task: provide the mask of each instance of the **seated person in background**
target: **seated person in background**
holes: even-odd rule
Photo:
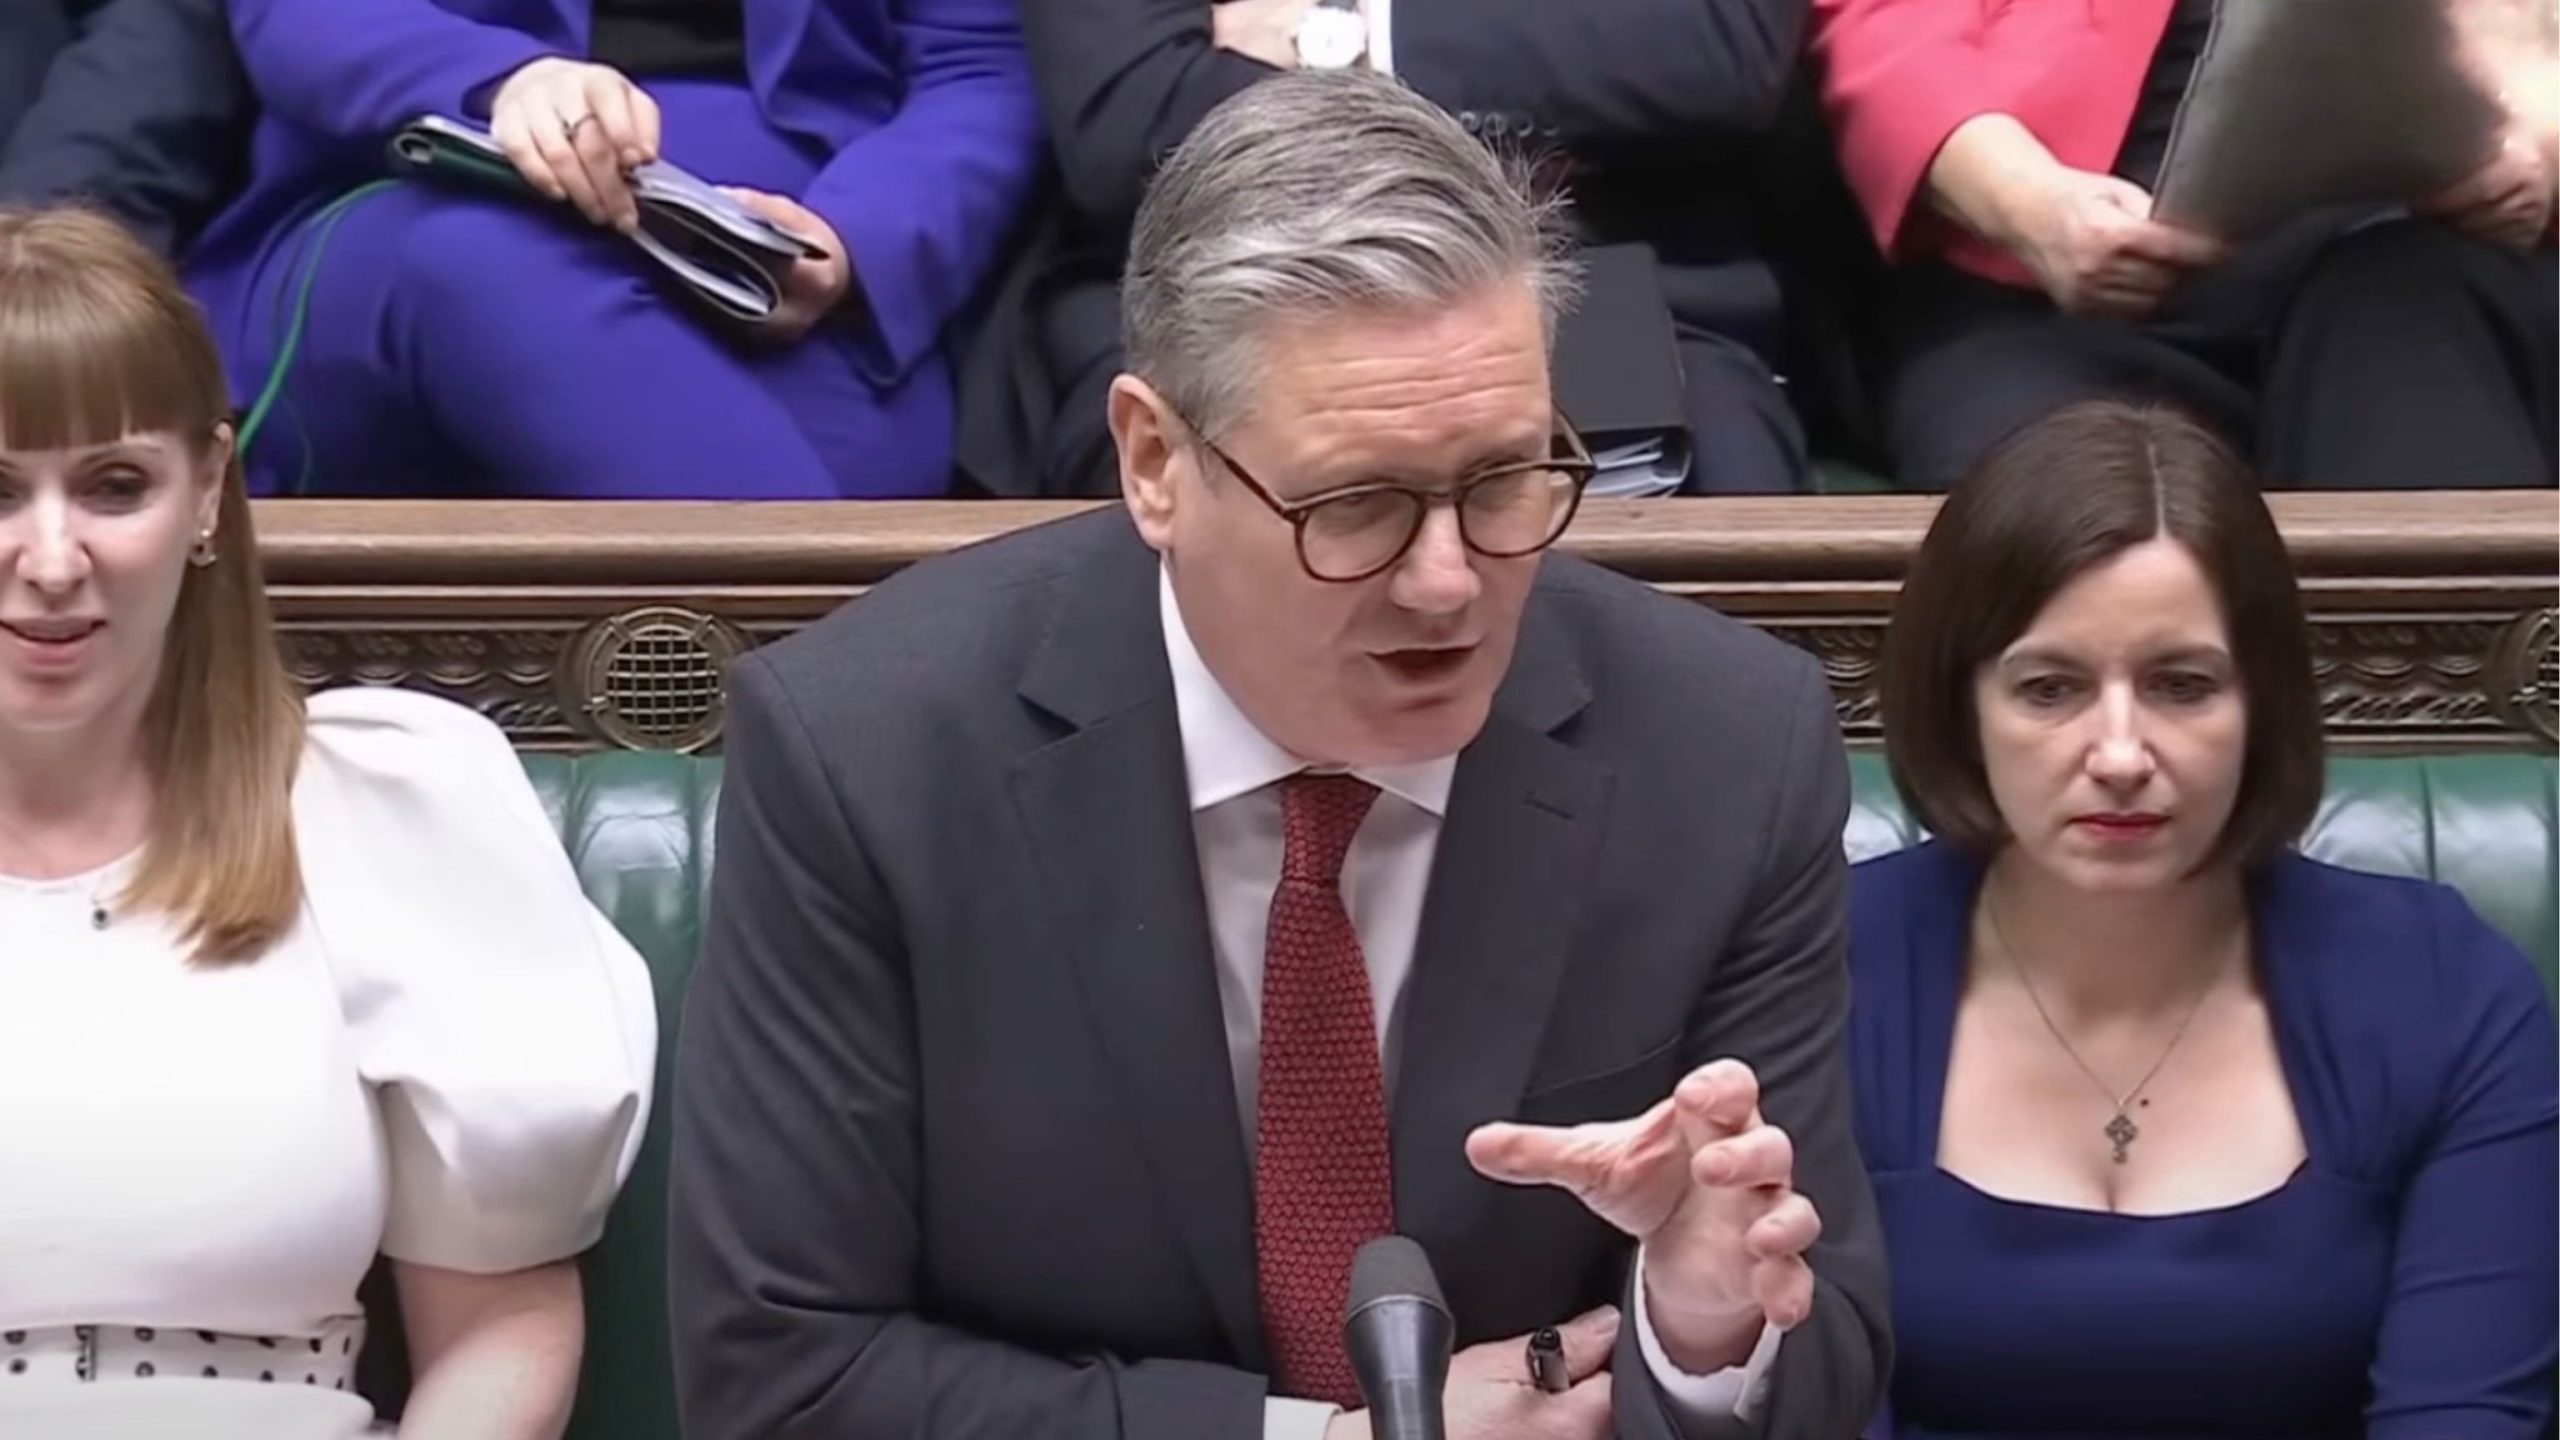
[[[1852,1049],[1860,1141],[1886,1221],[1899,1352],[1885,1435],[2204,1435],[2319,1440],[2535,1440],[2553,1411],[2556,1115],[2554,1016],[2528,961],[2448,887],[2333,868],[2290,851],[2322,792],[2321,733],[2306,624],[2283,544],[2240,459],[2200,427],[2163,411],[2089,402],[2030,425],[1956,486],[1914,560],[1887,640],[1882,697],[1888,759],[1907,806],[1940,839],[1852,871]]]
[[[1341,1336],[1355,1248],[1397,1230],[1433,1257],[1461,1343],[1447,1391],[1451,1440],[1844,1436],[1871,1412],[1888,1362],[1880,1265],[1840,1056],[1846,772],[1828,686],[1810,658],[1720,616],[1546,550],[1570,522],[1590,461],[1551,406],[1544,331],[1569,280],[1514,179],[1452,118],[1387,80],[1294,74],[1244,89],[1194,127],[1140,207],[1129,265],[1130,367],[1109,396],[1127,502],[911,569],[843,613],[736,666],[718,876],[680,1054],[670,1240],[679,1392],[692,1440],[931,1434],[937,1440],[1359,1440],[1367,1431]],[[1525,1335],[1562,1325],[1570,1390],[1530,1387]]]
[[[295,488],[314,475],[333,493],[666,497],[934,496],[947,489],[953,420],[944,330],[973,296],[1033,180],[1040,137],[1011,0],[311,0],[230,0],[238,43],[264,112],[250,189],[190,257],[189,282],[206,303],[238,387],[255,395],[298,327],[298,347],[273,425],[249,458],[260,489]],[[756,336],[723,335],[650,281],[622,232],[636,224],[626,169],[660,155],[709,181],[750,191],[749,207],[821,244],[828,258],[796,266],[783,310]],[[325,236],[322,205],[384,169],[383,145],[400,124],[427,112],[487,120],[525,178],[563,207],[412,182],[360,202]]]
[[[2420,204],[2435,215],[2348,228],[2343,216],[2311,216],[2241,250],[2149,218],[2172,121],[2212,22],[2212,0],[2094,0],[1994,6],[1979,0],[1815,0],[1812,47],[1846,174],[1899,278],[1872,337],[1877,436],[1901,481],[1942,490],[2006,433],[2075,399],[2148,398],[2176,402],[2254,452],[2269,484],[2334,489],[2550,485],[2556,472],[2555,396],[2560,396],[2560,279],[2550,247],[2554,210],[2551,116],[2521,105],[2507,146],[2478,176]]]
[[[0,213],[0,727],[0,1435],[360,1440],[375,1418],[351,1382],[365,1327],[356,1292],[380,1253],[392,1259],[415,1381],[400,1432],[408,1440],[556,1437],[575,1392],[584,1321],[574,1256],[594,1241],[642,1137],[656,1036],[649,981],[638,957],[587,903],[513,754],[492,725],[459,707],[392,690],[297,696],[275,650],[216,350],[173,273],[107,220],[70,210]]]
[[[1744,170],[1752,148],[1772,123],[1797,64],[1806,0],[1291,0],[1045,0],[1025,8],[1025,30],[1064,184],[1064,202],[1018,261],[965,375],[961,448],[965,477],[997,494],[1117,495],[1120,482],[1106,423],[1107,393],[1122,364],[1118,287],[1133,214],[1155,165],[1213,105],[1248,85],[1308,65],[1388,71],[1448,111],[1488,144],[1547,156],[1570,196],[1582,243],[1646,242],[1655,249],[1684,381],[1692,491],[1795,491],[1807,468],[1803,428],[1771,373],[1784,322],[1777,281],[1761,254]]]
[[[250,91],[232,50],[221,0],[8,0],[0,5],[0,205],[77,199],[111,212],[164,254],[175,254],[230,196],[241,174],[252,111]]]

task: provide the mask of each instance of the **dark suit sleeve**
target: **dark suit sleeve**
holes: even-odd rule
[[[1804,0],[1393,0],[1391,60],[1397,76],[1451,112],[1481,116],[1489,136],[1553,140],[1571,152],[1637,146],[1693,148],[1758,135],[1773,123],[1794,72],[1807,18]]]
[[[1034,79],[1069,198],[1080,214],[1108,226],[1125,226],[1134,215],[1145,184],[1166,154],[1219,102],[1277,71],[1258,61],[1213,46],[1209,0],[1036,0],[1021,9]]]
[[[229,39],[220,0],[112,0],[91,16],[77,37],[53,59],[38,97],[0,149],[0,199],[25,203],[80,198],[113,212],[163,253],[174,253],[211,215],[238,179],[252,102]]]
[[[938,1323],[921,1313],[920,1232],[927,1223],[917,1113],[919,1074],[909,976],[893,901],[843,805],[844,783],[817,754],[785,682],[752,655],[736,666],[729,686],[730,728],[708,929],[682,1024],[674,1115],[670,1275],[677,1385],[684,1433],[695,1440],[868,1440],[930,1435],[936,1440],[1260,1440],[1266,1382],[1243,1372],[1205,1364],[1035,1352]]]
[[[2431,895],[2439,971],[2451,981],[2431,1002],[2411,1006],[2443,1044],[2442,1088],[2422,1151],[2402,1193],[2390,1288],[2374,1358],[2366,1435],[2372,1440],[2436,1440],[2440,1437],[2527,1439],[2547,1433],[2556,1347],[2552,1296],[2560,1278],[2560,1204],[2555,1203],[2554,1169],[2560,1169],[2554,1114],[2560,1079],[2551,1009],[2528,961],[2449,889]]]
[[[1763,1118],[1787,1131],[1795,1147],[1795,1188],[1815,1203],[1824,1232],[1809,1258],[1818,1285],[1810,1319],[1782,1339],[1765,1402],[1751,1424],[1680,1424],[1654,1385],[1627,1386],[1628,1377],[1648,1374],[1631,1325],[1624,1329],[1611,1370],[1620,1378],[1619,1425],[1625,1440],[1721,1440],[1727,1436],[1765,1436],[1777,1440],[1831,1440],[1856,1435],[1875,1412],[1890,1365],[1889,1304],[1882,1238],[1866,1173],[1854,1141],[1852,1098],[1843,1041],[1849,999],[1846,954],[1847,867],[1841,840],[1849,806],[1846,762],[1827,684],[1809,659],[1798,666],[1776,805],[1763,824],[1766,845],[1750,918],[1689,1022],[1683,1071],[1727,1056],[1751,1064],[1761,1083]]]

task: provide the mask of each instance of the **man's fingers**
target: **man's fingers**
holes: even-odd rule
[[[1554,1184],[1580,1196],[1603,1186],[1626,1160],[1661,1146],[1671,1131],[1672,1104],[1666,1101],[1632,1120],[1597,1123],[1564,1128],[1494,1122],[1477,1128],[1467,1136],[1466,1153],[1472,1167],[1488,1178],[1515,1185]]]
[[[1805,1254],[1819,1238],[1822,1228],[1820,1215],[1808,1197],[1790,1191],[1745,1231],[1745,1247],[1754,1258],[1762,1260],[1781,1259]]]
[[[1558,1328],[1569,1377],[1576,1383],[1604,1370],[1614,1349],[1623,1322],[1616,1306],[1603,1306],[1576,1317]]]
[[[1686,1123],[1692,1128],[1693,1143],[1700,1144],[1749,1129],[1758,1122],[1759,1087],[1754,1072],[1739,1060],[1719,1059],[1693,1070],[1675,1087],[1674,1098]]]
[[[1765,1124],[1743,1134],[1720,1140],[1701,1148],[1691,1160],[1691,1174],[1698,1183],[1715,1187],[1742,1188],[1789,1185],[1793,1175],[1793,1142],[1783,1130]]]
[[[1582,1380],[1561,1396],[1549,1397],[1553,1407],[1571,1415],[1562,1433],[1580,1440],[1604,1440],[1614,1432],[1613,1378],[1610,1372],[1603,1371]]]
[[[1755,1301],[1768,1321],[1782,1330],[1791,1330],[1809,1318],[1814,1292],[1814,1277],[1809,1265],[1800,1258],[1759,1261],[1752,1270],[1752,1288]]]

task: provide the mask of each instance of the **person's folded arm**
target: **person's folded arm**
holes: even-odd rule
[[[1515,139],[1557,143],[1569,151],[1638,147],[1659,151],[1729,144],[1763,133],[1774,120],[1798,62],[1806,21],[1806,0],[1505,0],[1394,0],[1388,12],[1393,72],[1449,111],[1504,118],[1500,130]]]
[[[971,302],[993,269],[1032,193],[1040,158],[1040,128],[1014,0],[896,0],[906,91],[898,110],[884,125],[852,141],[827,164],[799,198],[837,234],[849,255],[865,377],[883,387],[894,385],[939,346],[944,328]]]
[[[528,33],[467,18],[424,0],[228,0],[234,37],[261,106],[299,127],[332,139],[373,144],[386,139],[398,126],[425,112],[485,118],[480,108],[497,82],[530,61],[558,51]]]
[[[821,759],[783,681],[751,655],[734,667],[712,902],[682,1030],[671,1188],[670,1282],[677,1389],[685,1434],[693,1440],[780,1440],[784,1437],[934,1436],[934,1440],[1262,1440],[1267,1386],[1263,1377],[1207,1363],[1037,1351],[926,1319],[918,1289],[924,1200],[912,994],[894,906],[840,797],[844,780]]]
[[[1269,64],[1215,44],[1210,0],[1039,0],[1024,7],[1023,21],[1039,98],[1068,198],[1079,214],[1106,227],[1125,227],[1133,218],[1146,184],[1162,160],[1218,102],[1279,71]]]
[[[253,104],[233,50],[220,0],[111,0],[88,17],[76,38],[53,58],[40,94],[14,130],[0,137],[0,201],[39,202],[78,198],[110,210],[163,252],[174,254],[226,198],[238,176]]]

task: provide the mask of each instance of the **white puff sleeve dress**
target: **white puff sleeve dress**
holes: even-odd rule
[[[362,1325],[355,1291],[378,1253],[429,1266],[496,1274],[570,1257],[593,1243],[640,1142],[648,1108],[657,1027],[644,963],[587,900],[511,749],[493,725],[460,707],[400,691],[340,690],[315,696],[293,806],[306,897],[297,923],[277,946],[247,965],[192,968],[159,917],[113,913],[131,858],[69,881],[0,880],[0,1436],[337,1440],[368,1433],[373,1413],[350,1386]]]

